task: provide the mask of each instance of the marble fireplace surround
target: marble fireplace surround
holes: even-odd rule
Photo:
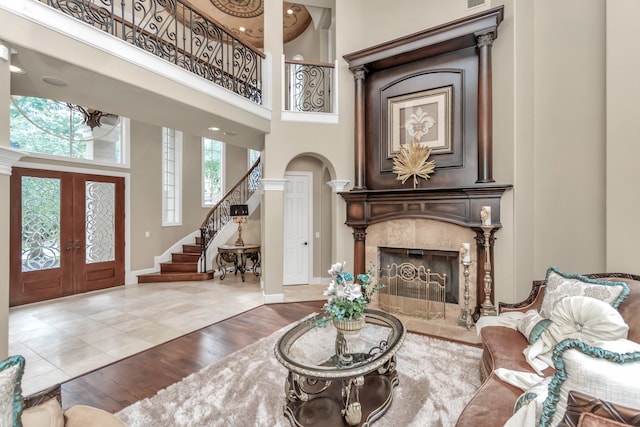
[[[448,222],[430,219],[398,219],[377,223],[368,227],[365,249],[365,259],[366,265],[378,265],[378,247],[389,247],[413,249],[453,251],[458,252],[463,241],[471,244],[472,263],[470,267],[469,286],[470,295],[469,302],[469,307],[473,309],[476,305],[477,295],[476,289],[477,271],[475,232],[469,228]],[[446,304],[446,318],[454,318],[460,315],[460,309],[464,308],[464,278],[462,265],[457,279],[458,285],[459,304]]]

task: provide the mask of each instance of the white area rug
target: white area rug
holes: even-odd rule
[[[291,425],[283,413],[286,369],[278,363],[274,355],[274,345],[288,327],[258,341],[218,362],[158,392],[154,397],[137,402],[116,414],[131,427],[183,427],[242,426],[285,427]],[[462,410],[480,384],[479,362],[482,351],[478,348],[408,333],[403,345],[397,354],[399,386],[395,388],[392,405],[381,419],[373,423],[377,427],[436,426],[452,427]]]

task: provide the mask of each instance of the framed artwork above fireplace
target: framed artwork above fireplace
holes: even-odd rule
[[[432,154],[447,153],[452,153],[451,138],[451,104],[452,86],[439,88],[387,98],[388,125],[387,146],[387,158],[392,158],[400,149],[404,145],[415,142],[432,149]]]

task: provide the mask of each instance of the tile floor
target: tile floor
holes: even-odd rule
[[[9,315],[9,355],[22,354],[26,360],[25,374],[23,378],[23,394],[28,395],[175,338],[262,305],[263,297],[258,278],[249,274],[245,283],[228,276],[223,282],[218,279],[202,282],[153,283],[133,285],[67,297],[50,302],[38,303],[11,308]],[[286,302],[323,299],[324,286],[309,285],[285,287]]]
[[[184,282],[139,284],[67,297],[49,302],[31,304],[11,308],[9,315],[9,355],[22,354],[27,361],[22,385],[24,395],[29,395],[185,334],[207,326],[263,304],[263,297],[258,278],[248,274],[245,284],[231,275],[221,282],[218,278],[204,282]],[[455,307],[447,310],[447,318],[428,321],[399,315],[409,330],[477,344],[478,338],[473,327],[470,332],[456,323],[459,310]],[[327,285],[302,285],[284,287],[285,302],[324,300],[323,292]],[[370,308],[377,308],[374,301]]]

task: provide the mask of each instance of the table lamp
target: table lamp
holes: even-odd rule
[[[245,246],[241,236],[242,224],[247,222],[249,212],[248,209],[248,205],[244,204],[240,204],[236,205],[230,205],[230,215],[234,222],[238,224],[238,238],[234,245],[238,246]]]

